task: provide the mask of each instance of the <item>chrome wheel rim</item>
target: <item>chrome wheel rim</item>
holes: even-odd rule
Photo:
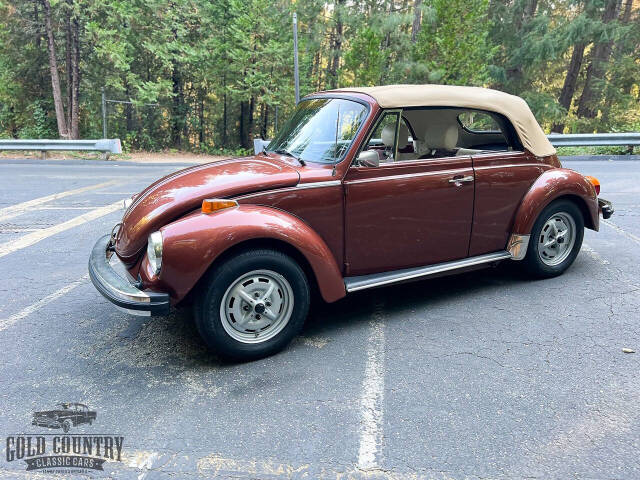
[[[543,263],[549,266],[555,266],[563,262],[570,254],[575,243],[576,231],[576,225],[572,216],[564,212],[560,212],[554,214],[546,221],[541,230],[538,240],[538,251],[539,257]]]
[[[294,302],[293,290],[286,278],[276,272],[268,270],[255,270],[238,277],[229,287],[223,296],[220,308],[220,316],[223,327],[227,334],[239,342],[253,344],[264,342],[278,335],[285,327],[291,318]]]

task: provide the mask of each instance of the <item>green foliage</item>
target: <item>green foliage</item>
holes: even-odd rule
[[[250,150],[252,137],[275,135],[276,110],[280,127],[294,108],[292,12],[298,13],[300,85],[302,95],[329,88],[336,80],[339,87],[396,83],[439,83],[488,86],[523,96],[546,129],[562,127],[571,132],[640,130],[640,24],[637,1],[625,18],[626,1],[620,1],[617,17],[608,23],[602,19],[609,0],[366,0],[355,2],[332,0],[51,0],[52,17],[63,101],[67,105],[67,20],[77,19],[80,26],[80,133],[83,138],[102,137],[101,88],[109,99],[133,102],[108,104],[108,136],[121,138],[126,150],[179,149],[236,155]],[[57,137],[42,0],[0,0],[0,137]],[[578,115],[578,108],[597,44],[611,44],[611,54],[602,65],[603,73],[592,81],[596,116]],[[579,44],[585,49],[568,109],[558,102],[573,53]]]
[[[380,77],[380,73],[385,60],[385,53],[380,49],[380,45],[383,39],[381,33],[374,31],[371,27],[366,27],[356,33],[349,49],[345,54],[344,68],[346,77],[346,72],[352,72],[350,83],[363,86],[372,86],[377,84]]]
[[[26,139],[44,139],[56,137],[56,129],[55,120],[48,115],[41,101],[36,101],[27,107],[27,112],[31,121],[25,124],[18,132],[18,137]]]
[[[424,80],[433,83],[473,85],[483,85],[488,81],[487,59],[491,54],[491,47],[488,41],[487,14],[488,0],[433,0],[426,16],[414,53],[414,61],[426,63],[429,74]]]

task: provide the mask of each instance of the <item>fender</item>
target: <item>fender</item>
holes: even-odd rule
[[[585,208],[580,207],[585,215],[585,226],[596,231],[599,229],[599,219],[597,195],[593,186],[583,175],[570,169],[558,168],[545,171],[533,184],[525,195],[515,216],[511,236],[507,248],[515,260],[521,260],[526,253],[529,238],[534,224],[539,215],[546,206],[557,198],[568,195],[580,198]]]
[[[156,286],[170,294],[172,301],[176,303],[183,299],[217,258],[230,248],[244,241],[258,239],[271,239],[285,242],[294,248],[305,257],[312,269],[323,299],[328,302],[333,302],[345,296],[346,292],[343,278],[333,255],[323,240],[310,226],[291,214],[269,207],[253,205],[240,205],[211,214],[193,213],[161,228],[163,239],[163,249],[162,268],[159,277],[153,277],[145,255],[140,270],[143,283],[146,287]]]

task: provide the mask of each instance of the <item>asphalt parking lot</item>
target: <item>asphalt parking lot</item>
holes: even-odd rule
[[[494,269],[353,294],[333,305],[316,304],[302,335],[287,350],[270,358],[246,364],[226,364],[207,352],[186,311],[155,319],[134,318],[117,310],[96,292],[87,277],[87,259],[94,242],[121,218],[121,200],[180,166],[92,161],[0,160],[0,426],[1,447],[0,478],[28,478],[24,461],[6,462],[6,435],[43,432],[47,429],[31,425],[32,413],[65,401],[85,403],[98,412],[95,424],[76,427],[71,433],[106,433],[124,436],[123,461],[109,461],[91,478],[427,478],[432,479],[527,478],[640,479],[640,161],[564,161],[565,166],[600,178],[602,195],[613,202],[617,213],[596,232],[587,230],[582,252],[565,276],[540,282],[522,279],[514,263]],[[628,347],[639,353],[622,353]]]

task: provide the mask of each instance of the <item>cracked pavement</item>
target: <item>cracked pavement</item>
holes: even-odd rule
[[[540,478],[621,479],[640,478],[640,272],[640,161],[564,161],[565,166],[601,179],[603,197],[613,201],[616,213],[598,234],[587,229],[582,252],[565,276],[536,282],[522,277],[515,261],[487,270],[356,293],[330,306],[317,301],[302,334],[282,354],[247,364],[225,364],[205,349],[186,310],[154,319],[127,316],[101,297],[85,276],[88,257],[93,243],[120,219],[121,210],[62,232],[0,258],[0,379],[0,435],[48,432],[30,424],[32,411],[46,410],[63,401],[85,403],[98,412],[95,424],[74,427],[71,434],[110,433],[124,436],[124,462],[105,462],[105,472],[95,473],[90,478],[324,478],[421,479]],[[94,161],[45,161],[0,159],[0,209],[39,197],[112,180],[113,184],[50,201],[0,223],[0,245],[33,231],[55,225],[133,194],[155,179],[181,167],[170,164],[140,164]],[[376,468],[364,471],[357,467],[363,418],[361,403],[371,321],[383,324],[381,421]],[[6,462],[3,440],[0,478],[53,478],[51,474],[28,475],[23,461]],[[75,282],[75,286],[59,296],[52,294]],[[51,294],[51,298],[34,309],[29,307]],[[639,353],[623,354],[622,348],[632,348]]]

